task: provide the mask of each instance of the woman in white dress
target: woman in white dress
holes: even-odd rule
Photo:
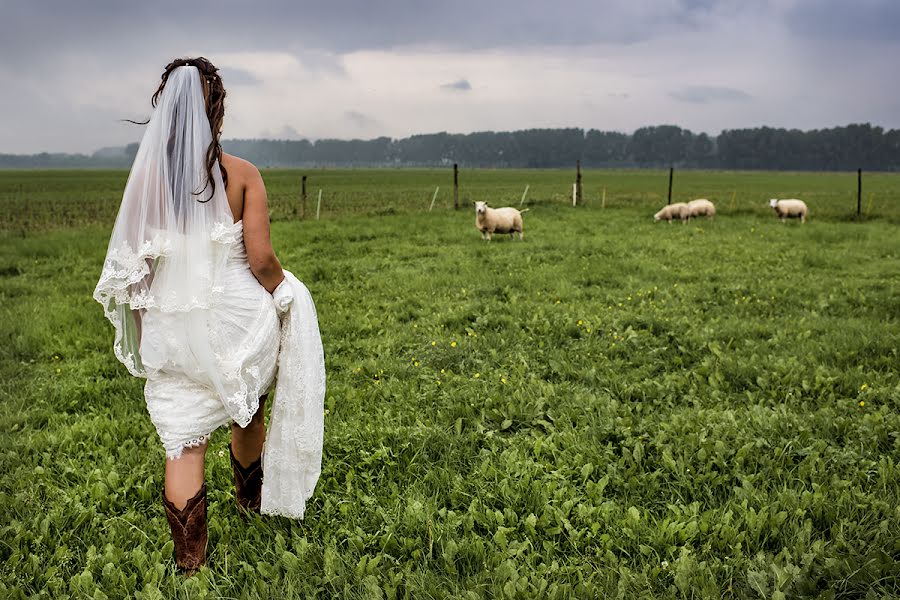
[[[280,266],[270,242],[266,189],[259,172],[251,163],[223,152],[220,142],[226,92],[216,68],[205,58],[176,59],[167,65],[152,101],[153,109],[128,179],[101,276],[94,293],[115,328],[114,353],[133,375],[146,378],[144,392],[147,408],[166,453],[163,502],[175,544],[176,565],[189,575],[205,564],[207,537],[204,462],[210,434],[221,425],[231,423],[231,462],[235,479],[235,500],[242,518],[250,511],[299,517],[318,477],[321,454],[321,398],[324,394],[324,365],[314,308],[306,288]],[[270,427],[276,439],[267,449],[263,406],[278,371],[279,379]],[[298,352],[307,353],[317,371],[303,371],[299,366]],[[262,482],[266,455],[274,456],[266,470],[268,490]],[[278,431],[288,425],[300,437]],[[291,351],[278,353],[290,341]]]

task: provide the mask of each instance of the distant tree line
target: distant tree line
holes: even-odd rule
[[[643,127],[630,134],[576,128],[534,129],[506,132],[485,131],[468,134],[439,133],[416,135],[400,139],[383,137],[367,140],[320,139],[315,141],[303,140],[233,139],[222,141],[225,151],[245,158],[262,167],[365,166],[445,166],[455,162],[465,167],[499,167],[538,168],[569,167],[579,158],[585,167],[665,167],[794,170],[900,170],[900,130],[887,130],[867,123],[807,131],[766,127],[724,130],[716,138],[671,125]],[[69,154],[0,155],[0,168],[57,167],[128,167],[133,160],[138,144],[119,148],[105,148],[91,155]]]

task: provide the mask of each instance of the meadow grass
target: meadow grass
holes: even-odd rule
[[[165,455],[144,407],[141,384],[112,357],[112,330],[91,296],[110,234],[109,223],[0,232],[0,462],[0,592],[4,597],[149,598],[533,598],[769,598],[890,597],[900,592],[900,372],[900,243],[891,218],[855,223],[835,212],[802,225],[780,223],[761,207],[684,225],[651,222],[644,204],[572,209],[538,192],[521,243],[500,236],[481,242],[471,210],[402,211],[382,216],[332,215],[319,222],[275,220],[272,239],[282,263],[308,285],[317,304],[328,372],[323,472],[303,522],[260,516],[243,525],[234,506],[226,429],[216,431],[207,456],[210,532],[209,567],[187,581],[175,572],[169,530],[160,500]]]

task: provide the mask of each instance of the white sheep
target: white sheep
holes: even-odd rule
[[[702,216],[707,216],[710,220],[715,216],[716,212],[714,204],[707,199],[695,199],[687,203],[690,211],[690,216],[694,218]]]
[[[788,218],[799,218],[801,223],[805,223],[808,213],[807,205],[801,200],[797,199],[770,199],[769,205],[773,208],[777,216],[784,222]]]
[[[665,220],[671,223],[672,219],[678,218],[684,222],[690,218],[691,214],[688,204],[681,202],[670,204],[664,207],[654,215],[654,221]]]
[[[523,223],[522,214],[530,209],[521,211],[512,207],[492,208],[487,206],[486,202],[479,201],[474,203],[476,212],[475,226],[482,234],[482,239],[491,240],[492,233],[510,233],[511,239],[515,239],[515,233],[519,234],[519,239],[523,240]]]

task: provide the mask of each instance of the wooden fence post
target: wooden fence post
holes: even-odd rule
[[[860,167],[858,170],[858,179],[857,202],[857,217],[859,218],[861,215],[861,204],[862,182],[862,171]]]
[[[305,214],[307,195],[307,175],[303,175],[301,181],[301,193],[300,216],[301,220],[305,219]]]
[[[453,192],[454,210],[458,210],[459,206],[458,191],[458,164],[454,162],[453,169]]]
[[[576,160],[576,204],[580,206],[583,202],[583,196],[581,167],[580,160]]]
[[[667,205],[672,204],[672,196],[673,178],[674,168],[670,166],[669,175],[668,188]]]

